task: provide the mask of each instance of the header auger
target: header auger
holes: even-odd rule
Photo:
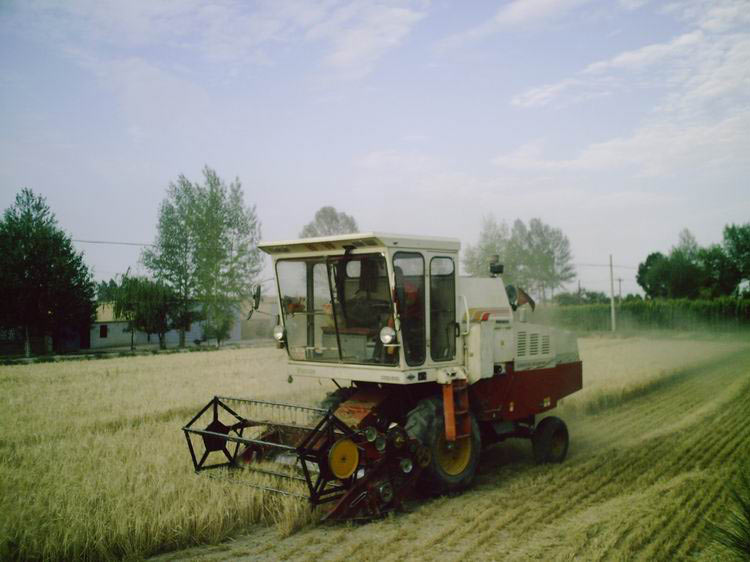
[[[288,353],[288,375],[331,379],[338,388],[317,408],[246,399],[215,397],[183,428],[195,470],[242,468],[258,473],[260,480],[242,482],[268,491],[307,498],[313,505],[332,504],[325,518],[331,520],[372,518],[397,509],[416,488],[432,494],[464,489],[472,482],[483,446],[512,437],[531,438],[536,462],[562,462],[568,451],[568,431],[563,421],[555,417],[536,418],[555,407],[561,398],[582,388],[582,368],[575,339],[571,334],[526,321],[521,305],[532,301],[525,292],[503,285],[501,264],[490,264],[491,278],[458,278],[457,272],[459,241],[379,234],[353,234],[260,245],[273,259],[279,295],[280,321],[273,334]]]

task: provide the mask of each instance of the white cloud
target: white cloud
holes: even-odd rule
[[[324,39],[331,43],[332,49],[323,61],[329,66],[349,76],[360,77],[370,72],[375,64],[385,53],[399,45],[410,32],[413,26],[424,17],[425,12],[413,8],[387,4],[356,4],[342,6],[332,12],[328,18],[311,27],[307,33],[307,37],[313,39]]]
[[[387,170],[395,170],[398,176],[409,175],[413,177],[419,175],[436,173],[440,168],[440,162],[435,158],[422,153],[411,151],[400,151],[393,149],[371,151],[360,158],[354,163],[360,168],[381,173]]]
[[[127,2],[95,0],[74,0],[61,4],[47,0],[34,0],[22,8],[30,16],[31,26],[37,33],[56,36],[60,43],[101,55],[101,48],[106,47],[128,56],[134,49],[155,48],[182,51],[203,61],[228,63],[239,65],[273,62],[275,49],[281,44],[321,44],[325,51],[323,63],[350,76],[365,76],[383,55],[400,44],[418,21],[425,16],[426,0],[401,1],[386,0],[375,3],[334,0],[312,3],[301,0],[293,0],[282,2],[268,1],[252,4],[226,0],[216,0],[210,3],[193,0],[166,2],[135,0]]]
[[[628,10],[634,10],[638,9],[647,4],[650,0],[619,0],[619,4],[624,8]]]
[[[522,25],[558,17],[571,10],[577,7],[592,1],[593,0],[513,0],[500,8],[495,15],[493,19],[494,23],[499,26]]]
[[[696,27],[665,42],[651,44],[635,49],[624,51],[610,58],[590,63],[574,75],[555,82],[531,88],[512,97],[511,104],[518,107],[564,106],[602,95],[613,94],[625,87],[631,90],[650,88],[664,90],[663,102],[656,107],[657,111],[679,111],[680,115],[670,117],[687,119],[706,112],[710,103],[724,100],[725,106],[728,97],[747,99],[750,93],[750,35],[746,32],[727,31],[727,24],[714,23],[723,18],[730,19],[727,14],[737,15],[738,2],[725,1],[716,6],[690,2],[681,4],[680,16]],[[737,18],[750,20],[750,15],[742,15]],[[674,12],[678,9],[673,6],[666,11]]]
[[[499,32],[510,27],[516,28],[520,26],[530,25],[555,19],[578,7],[592,2],[594,0],[511,0],[499,8],[490,19],[464,31],[452,35],[441,41],[438,48],[443,51],[459,46],[467,42],[484,38]]]
[[[625,51],[611,58],[591,63],[576,75],[548,84],[531,88],[511,98],[511,104],[520,107],[542,107],[555,103],[562,106],[612,94],[620,80],[617,71],[642,72],[653,66],[672,64],[677,69],[675,62],[695,57],[708,43],[703,31],[697,30],[679,36],[668,42],[648,45],[634,50]],[[663,74],[659,73],[652,80],[646,79],[641,83],[646,84],[655,81],[663,82]]]
[[[702,113],[731,112],[734,106],[746,107],[750,98],[750,34],[731,34],[703,44],[689,60],[685,60],[676,65],[672,77],[673,89],[658,110],[676,113],[690,119],[698,118]]]
[[[633,50],[623,52],[612,58],[590,64],[583,70],[583,74],[593,74],[602,73],[608,70],[623,69],[640,70],[644,68],[664,61],[670,58],[687,56],[704,42],[704,35],[699,29],[679,36],[668,42],[649,45]]]
[[[742,28],[750,24],[750,11],[746,0],[682,0],[665,5],[664,10],[667,13],[675,14],[688,23],[696,25],[705,30],[713,32],[725,32],[735,29]]]
[[[714,123],[706,123],[687,126],[676,123],[656,122],[642,126],[631,135],[591,144],[571,159],[555,159],[544,156],[544,142],[536,141],[523,145],[512,151],[497,156],[492,161],[498,168],[511,171],[529,171],[538,173],[561,172],[594,172],[601,171],[620,173],[624,170],[631,172],[634,177],[661,176],[673,176],[710,169],[717,169],[725,165],[736,165],[746,161],[746,155],[750,153],[750,110],[746,110]]]
[[[583,80],[576,78],[569,78],[557,82],[530,89],[523,93],[512,96],[511,105],[527,108],[547,106],[554,103],[557,107],[611,95],[613,87],[613,80],[609,78],[604,78],[596,80]],[[569,96],[562,96],[567,91],[574,92]]]
[[[532,107],[545,106],[558,97],[565,91],[581,84],[580,80],[570,78],[554,83],[548,84],[533,88],[521,94],[514,96],[511,101],[512,105],[523,107]]]
[[[520,146],[512,151],[499,155],[492,159],[492,163],[500,168],[508,170],[536,170],[540,171],[547,170],[557,170],[564,169],[570,165],[567,162],[558,160],[556,161],[543,158],[544,144],[542,140],[536,140]]]

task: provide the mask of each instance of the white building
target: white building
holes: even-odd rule
[[[90,331],[90,349],[96,349],[122,347],[131,347],[131,334],[127,329],[127,321],[114,318],[113,307],[112,303],[102,303],[98,305],[96,321],[92,325]],[[256,337],[258,331],[257,324],[267,319],[272,329],[276,316],[276,298],[269,300],[263,299],[260,308],[249,321],[247,320],[249,305],[242,306],[238,312],[236,320],[230,330],[229,338],[225,342],[235,342]],[[203,330],[200,322],[194,322],[186,333],[185,338],[186,345],[195,345],[203,340]],[[145,332],[136,331],[133,335],[134,346],[153,345],[158,346],[158,334],[151,334],[150,338]],[[179,330],[171,330],[165,334],[165,340],[167,347],[176,347],[179,343]]]

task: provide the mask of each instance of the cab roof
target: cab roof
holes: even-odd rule
[[[355,249],[385,247],[426,250],[447,251],[458,251],[460,247],[460,240],[454,238],[438,237],[429,237],[369,232],[319,237],[273,242],[263,242],[258,244],[258,248],[273,256],[295,253],[342,251],[351,246]]]

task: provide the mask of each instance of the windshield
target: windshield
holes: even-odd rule
[[[278,260],[276,270],[280,289],[281,307],[287,334],[287,348],[291,358],[297,360],[395,365],[398,360],[397,347],[384,347],[379,338],[379,331],[385,326],[393,326],[393,312],[385,258],[379,254],[326,257],[293,260]]]

